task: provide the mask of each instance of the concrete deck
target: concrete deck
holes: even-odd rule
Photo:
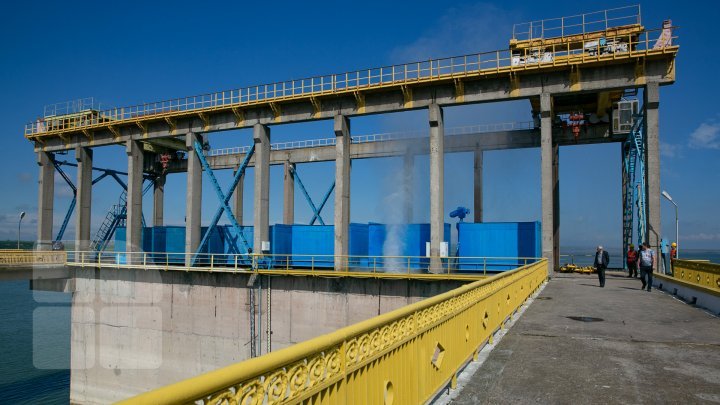
[[[451,403],[455,404],[502,403],[626,403],[639,404],[672,403],[720,403],[720,319],[702,310],[679,301],[670,295],[654,289],[650,292],[640,290],[640,280],[627,278],[618,273],[608,273],[605,288],[599,288],[596,275],[560,274],[555,277],[504,337]],[[601,318],[592,322],[571,319],[574,317]]]

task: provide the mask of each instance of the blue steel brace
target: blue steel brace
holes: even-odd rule
[[[324,196],[319,208],[316,207],[299,176],[296,169],[291,167],[290,171],[291,170],[294,176],[295,180],[307,201],[314,214],[308,225],[314,225],[315,221],[318,219],[321,225],[326,225],[321,216],[321,213],[335,187],[335,183],[334,181]]]
[[[199,254],[207,243],[209,239],[211,232],[215,229],[220,218],[224,212],[234,229],[235,229],[247,252],[251,248],[242,232],[241,226],[239,225],[228,204],[232,195],[247,167],[255,149],[255,144],[252,145],[246,155],[240,167],[236,172],[231,185],[226,193],[223,193],[213,171],[207,161],[204,155],[202,145],[199,141],[194,141],[194,148],[203,168],[208,175],[219,199],[221,203],[216,212],[208,228],[203,237],[197,250],[193,256],[191,262],[191,266],[195,265]]]
[[[72,190],[73,197],[71,201],[63,221],[57,235],[55,239],[56,242],[61,240],[68,225],[71,216],[74,211],[76,205],[77,197],[77,190],[75,186],[67,175],[62,169],[59,162],[54,159],[51,159],[54,166],[57,171]]]

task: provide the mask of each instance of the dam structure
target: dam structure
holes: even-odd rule
[[[39,168],[37,254],[64,252],[59,275],[33,281],[34,286],[73,293],[71,403],[105,403],[121,400],[247,360],[255,382],[237,385],[208,388],[184,398],[176,385],[177,402],[190,402],[237,395],[277,395],[279,402],[314,401],[322,386],[345,399],[365,391],[366,384],[381,386],[385,401],[394,394],[423,403],[456,378],[457,371],[560,267],[559,147],[616,143],[622,168],[623,244],[646,242],[660,251],[660,88],[675,83],[676,32],[669,20],[646,29],[637,6],[514,26],[508,49],[324,75],[106,110],[87,100],[50,108],[42,118],[26,124],[24,135],[34,148]],[[404,204],[404,250],[389,257],[381,248],[391,235],[391,224],[350,223],[351,168],[353,160],[402,156],[405,177],[411,177],[415,157],[429,155],[429,224],[411,224],[413,205],[409,198]],[[521,148],[540,148],[541,216],[537,222],[493,223],[483,221],[483,152]],[[472,208],[453,210],[459,247],[453,249],[444,198],[445,154],[473,152]],[[507,102],[526,99],[532,113],[511,123],[445,128],[444,109],[470,104]],[[419,133],[359,134],[351,130],[354,117],[425,109],[427,130]],[[414,357],[399,348],[412,346],[426,354],[431,367],[415,380],[410,375],[378,383],[365,375],[381,369],[380,356]],[[332,119],[334,132],[307,141],[272,142],[272,126]],[[334,181],[320,202],[311,200],[296,165],[334,161]],[[94,183],[112,177],[121,187],[120,198],[101,224],[91,224]],[[53,229],[55,181],[58,172],[73,190],[74,199],[60,230]],[[283,166],[282,223],[270,224],[270,166]],[[215,150],[206,142],[209,134],[252,127],[252,142]],[[102,170],[94,149],[123,145],[127,159],[127,171]],[[164,211],[168,199],[185,201],[185,226],[165,226]],[[202,188],[207,180],[217,197],[217,210],[206,227],[201,214]],[[184,196],[165,195],[166,177],[185,172],[188,188]],[[295,192],[303,193],[314,214],[309,225],[295,221]],[[282,384],[273,386],[261,366],[267,358],[283,359]],[[250,179],[254,182],[252,227],[243,224],[243,186]],[[75,239],[61,246],[63,232],[71,219],[75,225]],[[279,392],[305,377],[296,397]],[[310,360],[304,358],[315,339],[326,339]],[[215,173],[225,170],[233,173],[230,184],[221,184]],[[451,324],[455,331],[448,340],[435,334]],[[323,207],[334,204],[334,218],[323,218]],[[63,171],[68,165],[78,169],[74,182]],[[375,347],[379,357],[366,361],[357,353],[373,353]],[[152,207],[144,207],[143,194],[152,193]],[[26,277],[39,278],[45,268],[35,268]],[[246,168],[254,167],[254,179],[245,178]],[[322,371],[310,367],[322,358]],[[73,153],[75,162],[59,156]]]

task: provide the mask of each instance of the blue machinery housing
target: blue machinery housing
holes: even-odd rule
[[[462,222],[458,228],[458,256],[448,258],[452,268],[458,271],[506,271],[525,263],[517,258],[535,258],[541,255],[540,222],[470,223]],[[430,239],[430,224],[407,224],[393,225],[373,223],[367,224],[352,223],[350,227],[350,268],[389,268],[394,266],[418,272],[428,268],[429,260],[426,256],[426,244]],[[334,227],[330,225],[287,225],[277,224],[270,227],[270,242],[272,258],[265,261],[263,265],[299,268],[332,268],[334,264]],[[240,226],[241,236],[233,225],[221,225],[214,228],[207,236],[207,241],[196,257],[196,264],[204,264],[208,254],[228,254],[212,258],[215,265],[232,264],[222,262],[234,260],[232,255],[240,255],[239,263],[248,265],[247,249],[243,247],[243,240],[253,240],[253,226]],[[185,227],[180,226],[144,227],[143,238],[143,250],[149,252],[164,252],[152,260],[181,264],[185,262]],[[115,233],[115,251],[125,252],[126,229],[120,226]],[[445,224],[444,241],[450,243],[451,224]],[[495,258],[490,262],[485,262],[480,258]],[[208,228],[203,226],[202,233],[206,234]]]

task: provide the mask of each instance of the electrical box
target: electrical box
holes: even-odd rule
[[[261,244],[261,249],[263,253],[269,253],[270,251],[270,242],[268,241],[262,241]]]
[[[440,247],[440,257],[446,258],[450,255],[448,253],[449,251],[449,243],[446,241],[442,241]],[[431,257],[430,250],[430,242],[426,242],[426,252],[425,257]]]
[[[638,100],[622,100],[617,103],[617,105],[612,114],[613,118],[613,134],[627,134],[631,132],[634,124],[634,118],[638,111]]]

